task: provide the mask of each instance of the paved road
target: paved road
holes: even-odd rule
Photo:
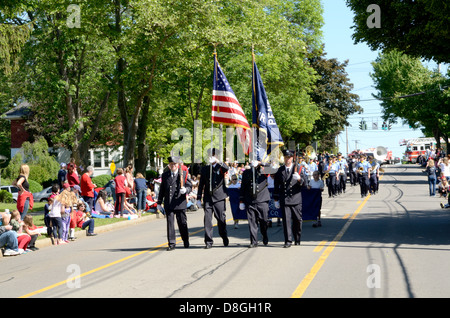
[[[165,219],[159,219],[104,233],[94,237],[86,237],[62,246],[51,246],[20,256],[0,259],[0,297],[40,297],[63,298],[89,297],[125,298],[132,297],[208,299],[279,298],[393,298],[450,297],[450,276],[446,273],[450,259],[450,211],[439,208],[440,197],[429,197],[425,176],[416,165],[396,165],[387,167],[377,194],[361,200],[358,187],[347,186],[347,193],[331,200],[324,193],[323,216],[323,228],[313,228],[309,222],[304,222],[302,245],[284,249],[282,228],[275,225],[269,229],[269,246],[249,249],[248,226],[243,220],[237,230],[233,228],[230,211],[228,230],[231,245],[224,248],[215,228],[215,246],[209,250],[203,249],[203,210],[188,213],[188,222],[191,234],[191,248],[184,249],[181,242],[174,252],[165,251],[166,235]]]

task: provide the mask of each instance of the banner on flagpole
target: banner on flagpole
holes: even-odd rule
[[[258,69],[255,61],[253,61],[253,71],[252,82],[253,86],[252,101],[252,126],[254,127],[253,142],[254,159],[255,159],[264,163],[270,162],[270,157],[278,147],[283,146],[284,144],[282,137],[276,122]],[[279,158],[272,158],[276,160]]]

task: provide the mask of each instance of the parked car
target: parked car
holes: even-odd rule
[[[0,190],[5,190],[12,194],[14,202],[17,202],[19,189],[16,187],[12,185],[8,185],[10,186],[0,186]]]
[[[39,202],[48,201],[48,198],[51,196],[52,192],[52,187],[48,187],[37,193],[33,193],[33,198],[35,202]]]

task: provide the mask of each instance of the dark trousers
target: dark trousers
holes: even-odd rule
[[[376,174],[376,173],[370,175],[370,193],[373,193],[377,191],[378,189],[378,180]]]
[[[363,173],[360,177],[360,183],[361,195],[367,195],[370,187],[370,183],[369,178],[367,173]]]
[[[93,210],[94,206],[94,197],[82,196],[83,199],[89,207],[91,211]]]
[[[170,211],[166,210],[167,230],[167,235],[169,247],[174,247],[176,244],[175,229],[174,216],[176,217],[178,228],[183,241],[186,244],[189,240],[189,236],[187,223],[186,210],[182,210]]]
[[[282,205],[281,208],[283,216],[283,228],[285,239],[285,244],[292,244],[293,239],[296,242],[300,242],[301,238],[302,224],[302,203],[297,205]]]
[[[345,192],[346,188],[346,183],[347,177],[346,173],[341,173],[339,176],[339,192],[342,193],[340,192]]]
[[[206,245],[213,245],[213,229],[212,220],[213,214],[216,219],[218,223],[218,228],[219,234],[222,238],[228,245],[228,241],[226,225],[226,212],[225,214],[226,209],[225,200],[224,200],[213,203],[206,201],[204,203],[204,213],[205,241],[204,239]]]
[[[356,185],[358,183],[357,178],[356,172],[352,171],[350,173],[349,171],[350,184],[352,185]]]
[[[125,193],[116,193],[115,209],[115,213],[116,215],[120,213],[121,217],[123,215],[124,207]]]
[[[86,227],[88,227],[88,233],[94,233],[94,229],[95,223],[94,219],[90,219],[87,221],[83,222],[82,227],[81,227],[83,231]]]
[[[51,222],[52,226],[53,234],[53,238],[57,238],[62,239],[63,226],[62,219],[61,217],[50,217]]]
[[[34,234],[36,235],[31,235],[31,239],[29,243],[28,244],[28,248],[35,247],[35,243],[38,237],[38,234]]]
[[[267,245],[268,239],[267,233],[268,223],[268,215],[269,207],[268,202],[258,202],[260,203],[255,203],[247,206],[247,215],[250,234],[250,244],[258,244],[258,222],[259,224],[260,230],[263,237],[263,243]]]
[[[327,181],[328,192],[329,196],[331,196],[336,195],[337,191],[337,185],[338,183],[336,179],[336,174],[332,173],[334,174],[329,174],[329,178],[328,176]]]

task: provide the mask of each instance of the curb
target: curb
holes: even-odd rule
[[[143,223],[152,221],[158,219],[163,219],[166,217],[162,214],[158,213],[159,214],[153,214],[141,217],[137,219],[127,220],[122,221],[111,224],[95,227],[95,233],[99,234],[135,225]],[[46,239],[36,240],[35,246],[39,248],[47,247],[53,245],[51,238],[44,238]],[[86,230],[80,230],[75,232],[76,239],[86,238]],[[0,259],[4,256],[0,253]]]

